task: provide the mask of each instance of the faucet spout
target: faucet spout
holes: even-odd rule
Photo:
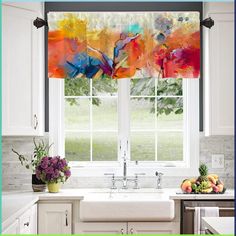
[[[123,187],[121,188],[126,189],[127,189],[127,164],[126,155],[124,155],[123,168]]]
[[[127,163],[125,159],[124,158],[123,167],[123,178],[126,179],[127,175]]]

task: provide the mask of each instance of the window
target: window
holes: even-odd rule
[[[198,80],[192,79],[161,79],[148,78],[144,79],[127,79],[115,80],[107,79],[89,80],[85,79],[65,80],[50,80],[50,106],[51,114],[50,125],[53,131],[51,136],[55,153],[66,157],[70,162],[72,166],[88,166],[93,167],[100,166],[99,171],[104,173],[102,166],[108,171],[107,167],[116,167],[121,165],[124,155],[130,160],[130,167],[138,168],[143,171],[147,171],[158,168],[170,175],[187,173],[187,169],[193,175],[193,169],[198,160],[198,144],[199,140],[198,131]]]

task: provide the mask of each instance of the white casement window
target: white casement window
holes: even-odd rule
[[[112,172],[116,174],[122,174],[122,162],[125,157],[128,161],[128,168],[129,174],[144,172],[148,175],[153,175],[157,169],[167,175],[194,175],[197,171],[199,151],[199,79],[162,79],[148,78],[146,79],[127,79],[113,80],[109,79],[91,80],[84,79],[64,80],[50,79],[50,141],[54,143],[51,154],[64,156],[69,160],[72,167],[72,174],[79,175],[102,175],[106,172]]]

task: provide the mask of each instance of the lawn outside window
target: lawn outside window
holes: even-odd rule
[[[106,172],[112,172],[118,175],[122,173],[122,163],[124,156],[128,159],[128,174],[142,172],[153,176],[156,170],[161,171],[167,175],[194,175],[197,171],[197,167],[199,152],[199,121],[199,107],[198,103],[199,95],[199,79],[164,79],[147,78],[143,79],[121,79],[116,81],[111,79],[89,80],[85,79],[67,80],[56,80],[50,79],[50,141],[54,143],[53,153],[63,155],[69,160],[72,167],[72,175],[102,175]],[[171,89],[171,84],[178,82],[182,89],[177,91]],[[168,86],[162,85],[168,82]]]

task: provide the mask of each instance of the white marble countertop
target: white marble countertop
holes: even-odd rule
[[[177,199],[182,200],[233,200],[234,198],[234,191],[235,190],[231,189],[226,190],[224,194],[186,194],[181,192],[181,190],[177,189],[176,190],[174,193],[170,194],[170,199],[177,200]]]
[[[144,188],[135,190],[133,189],[124,190],[96,189],[61,189],[59,193],[50,193],[46,192],[40,193],[36,193],[28,191],[22,191],[2,192],[2,227],[3,229],[16,219],[18,217],[28,208],[34,204],[39,201],[50,200],[80,200],[84,199],[88,195],[90,196],[95,193],[114,193],[118,192],[131,193],[133,194],[138,193],[145,193],[149,194],[156,193],[162,193],[169,197],[169,199],[178,200],[186,199],[193,200],[203,199],[209,200],[213,199],[217,200],[227,200],[234,199],[234,190],[228,190],[223,194],[183,194],[180,189],[169,188],[165,189],[149,189]]]
[[[208,229],[214,234],[230,235],[234,235],[234,217],[202,217],[203,223],[207,229]]]

